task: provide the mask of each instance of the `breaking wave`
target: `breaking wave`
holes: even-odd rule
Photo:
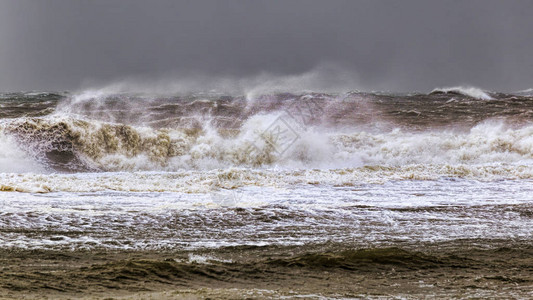
[[[44,171],[44,168],[42,167],[20,148],[16,141],[11,137],[6,135],[0,131],[0,173],[11,172],[19,173],[22,172],[35,172]]]
[[[444,94],[461,95],[478,99],[483,100],[493,100],[494,98],[487,93],[487,92],[475,87],[463,87],[459,86],[457,87],[441,88],[437,88],[433,90],[430,94]]]
[[[344,186],[364,182],[383,182],[389,180],[432,180],[444,177],[455,177],[484,180],[533,178],[533,101],[530,97],[492,93],[494,101],[471,101],[473,96],[484,97],[479,90],[461,90],[455,94],[454,89],[436,90],[430,94],[397,95],[354,92],[334,94],[316,93],[293,94],[289,93],[259,95],[251,100],[246,97],[209,93],[174,96],[84,93],[79,95],[26,93],[3,95],[0,102],[10,110],[0,121],[0,189],[6,191],[99,191],[108,189],[130,191],[171,191],[202,192],[217,184],[216,178],[228,171],[244,178],[242,185],[279,185],[310,183]],[[115,172],[112,179],[102,172]],[[59,173],[40,176],[44,173]]]
[[[37,162],[56,170],[73,171],[155,171],[204,170],[235,166],[250,167],[319,168],[351,168],[365,166],[402,166],[416,164],[530,164],[533,160],[533,126],[514,128],[502,122],[484,122],[466,131],[437,131],[411,132],[398,129],[382,132],[372,132],[354,128],[340,132],[321,127],[315,127],[299,130],[298,125],[287,116],[275,114],[253,116],[244,123],[241,128],[235,130],[217,129],[209,125],[196,129],[165,128],[157,129],[120,124],[65,118],[27,118],[14,120],[3,125],[3,138],[12,140],[2,148],[1,155],[7,159],[27,159],[31,157]],[[285,136],[280,136],[273,130],[268,129],[278,125],[278,130],[284,130]],[[27,152],[14,149],[13,140]]]
[[[522,96],[533,96],[533,88],[531,88],[523,90],[513,93],[514,94]]]

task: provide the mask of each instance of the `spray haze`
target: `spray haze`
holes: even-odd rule
[[[186,95],[196,93],[210,92],[236,96],[245,95],[251,98],[264,94],[289,92],[294,93],[311,92],[319,92],[340,93],[363,89],[359,76],[356,72],[345,69],[335,63],[322,63],[308,71],[297,74],[278,74],[263,72],[259,74],[242,77],[227,75],[209,75],[198,72],[192,72],[186,75],[173,74],[158,79],[146,77],[134,76],[99,86],[92,83],[88,83],[75,93],[82,97],[94,94],[99,96],[124,93],[128,93],[165,96],[178,95]]]

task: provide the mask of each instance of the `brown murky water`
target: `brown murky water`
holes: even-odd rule
[[[0,296],[10,298],[35,297],[42,298],[63,298],[84,296],[88,298],[123,297],[131,298],[196,299],[214,298],[231,299],[254,298],[275,298],[279,297],[317,299],[321,297],[345,298],[374,297],[430,297],[445,298],[465,297],[484,298],[530,298],[533,285],[533,249],[530,244],[522,244],[511,241],[464,240],[448,243],[406,245],[402,247],[374,248],[353,250],[344,245],[326,244],[302,247],[243,247],[226,247],[214,250],[190,251],[60,251],[35,250],[2,251],[1,261],[2,265]]]

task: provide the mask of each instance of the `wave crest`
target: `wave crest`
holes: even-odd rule
[[[491,100],[495,99],[491,96],[487,92],[482,90],[482,89],[474,87],[468,87],[456,86],[458,87],[438,88],[437,88],[430,92],[430,94],[453,94],[465,96],[482,100]]]
[[[434,131],[412,132],[396,129],[386,132],[375,132],[352,128],[344,132],[330,131],[321,126],[302,128],[295,122],[278,114],[266,114],[252,116],[238,129],[216,129],[205,123],[203,129],[168,128],[158,129],[128,125],[66,118],[31,118],[17,119],[4,125],[3,134],[8,136],[27,152],[25,157],[30,157],[53,169],[63,171],[171,171],[199,169],[209,170],[234,166],[253,167],[281,167],[291,169],[326,168],[351,168],[365,166],[402,166],[414,164],[464,164],[481,165],[498,163],[530,165],[533,161],[533,126],[511,127],[502,122],[484,122],[466,131]],[[10,150],[7,146],[3,151],[3,156],[20,157],[20,151]],[[275,130],[284,131],[284,137]]]

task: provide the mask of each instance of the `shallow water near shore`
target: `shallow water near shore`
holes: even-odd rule
[[[529,298],[531,294],[532,249],[529,243],[522,244],[509,240],[461,240],[447,243],[425,243],[405,244],[400,248],[394,247],[350,249],[345,245],[330,243],[311,246],[253,246],[225,247],[195,251],[130,251],[126,250],[110,251],[77,251],[25,250],[11,251],[1,250],[2,272],[0,276],[2,297],[18,299],[23,298],[44,298],[56,299],[76,297],[95,299],[113,298],[122,299],[204,299],[208,298],[231,299],[251,298],[255,299],[276,298],[292,299],[383,298],[418,298],[422,297],[469,298],[501,297],[506,298]]]
[[[533,186],[531,181],[512,181],[488,182],[443,179],[435,181],[396,181],[383,184],[361,184],[357,186],[326,186],[314,184],[301,184],[297,186],[267,187],[247,186],[229,190],[221,190],[211,193],[149,192],[120,192],[106,191],[77,193],[67,192],[36,194],[2,194],[13,198],[4,197],[2,201],[3,209],[1,213],[2,245],[7,248],[70,250],[83,249],[135,249],[139,250],[215,248],[225,246],[275,245],[299,245],[330,242],[343,243],[357,247],[393,245],[407,241],[434,242],[458,239],[516,239],[532,241],[533,218],[532,214]]]

